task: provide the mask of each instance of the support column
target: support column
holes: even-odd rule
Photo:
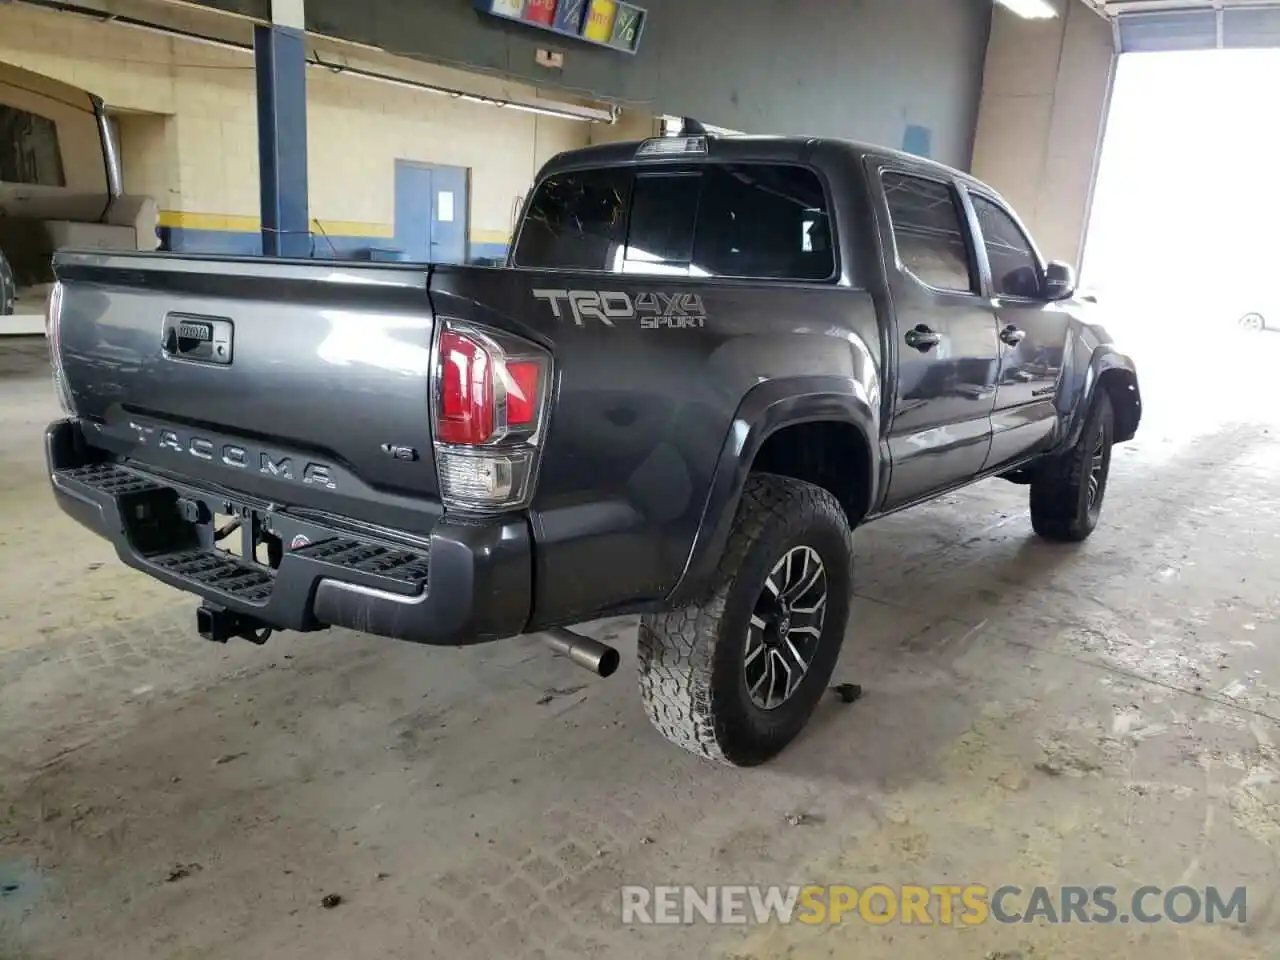
[[[312,253],[308,199],[305,30],[304,0],[272,0],[272,24],[254,26],[254,45],[257,92],[262,242],[264,256],[310,257]]]
[[[1080,266],[1117,58],[1111,25],[1080,0],[1052,0],[1060,16],[1045,20],[1024,20],[995,4],[973,154],[972,173],[1001,192],[1027,223],[1044,256]]]

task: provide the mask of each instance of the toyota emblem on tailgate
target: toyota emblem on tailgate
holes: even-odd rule
[[[206,323],[200,323],[187,321],[179,324],[178,333],[179,338],[184,339],[204,341],[208,341],[212,340],[212,327]]]
[[[224,366],[232,363],[234,327],[230,319],[181,314],[171,314],[165,317],[160,344],[165,354],[174,359],[192,363],[205,363]]]

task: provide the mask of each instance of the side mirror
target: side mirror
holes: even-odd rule
[[[1046,298],[1051,301],[1063,300],[1071,297],[1076,291],[1077,282],[1074,266],[1061,261],[1050,261],[1046,267],[1044,281],[1044,290]]]

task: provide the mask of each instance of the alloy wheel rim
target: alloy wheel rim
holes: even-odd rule
[[[744,657],[745,682],[752,704],[763,710],[774,710],[789,701],[801,684],[815,657],[822,635],[828,597],[828,582],[824,564],[816,550],[806,545],[791,548],[778,562],[767,577],[750,619]]]
[[[1105,467],[1105,434],[1100,430],[1092,455],[1088,487],[1088,505],[1090,510],[1095,509],[1099,504]]]

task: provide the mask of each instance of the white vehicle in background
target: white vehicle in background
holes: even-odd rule
[[[1268,330],[1274,330],[1280,327],[1280,305],[1267,304],[1261,310],[1251,309],[1246,311],[1239,316],[1237,324],[1240,329],[1247,332],[1260,332]]]
[[[158,248],[158,210],[154,199],[124,195],[119,154],[112,124],[102,100],[79,88],[6,63],[0,63],[0,334],[15,323],[4,319],[14,314],[19,290],[53,282],[51,255],[58,248],[149,251]],[[42,315],[44,307],[42,296],[30,311]]]

